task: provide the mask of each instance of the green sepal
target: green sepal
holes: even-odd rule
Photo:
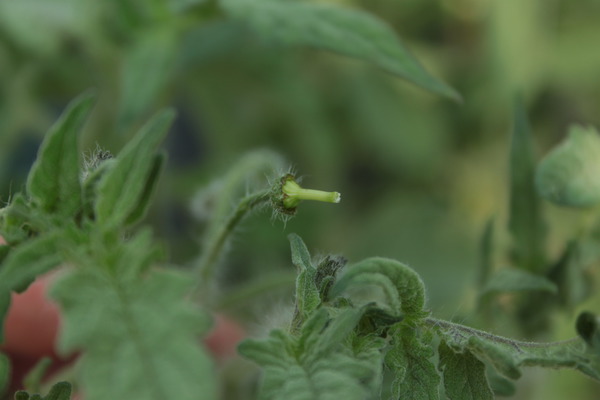
[[[95,98],[92,93],[84,93],[72,101],[60,118],[50,129],[40,147],[37,158],[30,171],[27,181],[27,193],[33,203],[46,213],[51,213],[65,217],[73,217],[81,206],[80,165],[80,157],[78,145],[78,136],[92,108]]]
[[[108,229],[115,229],[135,220],[139,215],[140,204],[147,204],[144,196],[148,191],[148,179],[157,173],[157,168],[160,164],[155,155],[158,147],[164,138],[174,118],[174,111],[163,111],[149,121],[122,150],[114,160],[114,164],[103,174],[98,184],[95,208],[95,216],[98,223]]]

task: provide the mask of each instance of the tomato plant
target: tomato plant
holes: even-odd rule
[[[594,210],[600,202],[600,138],[592,126],[570,125],[567,138],[555,145],[570,120],[597,122],[596,41],[581,39],[598,29],[591,21],[594,4],[467,1],[468,7],[432,0],[416,2],[255,0],[55,1],[0,2],[0,130],[0,318],[3,322],[0,350],[0,396],[19,400],[118,399],[235,400],[366,399],[490,400],[497,396],[535,396],[546,399],[562,379],[592,378],[579,391],[594,398],[600,378],[600,341],[594,280],[600,259],[600,236]],[[502,134],[510,132],[508,185],[498,171]],[[560,369],[560,380],[527,372],[525,367]],[[35,156],[36,136],[60,108],[62,113],[43,138]],[[536,147],[555,147],[538,162]],[[312,185],[339,188],[343,193],[310,189]],[[97,86],[79,96],[62,109],[73,94]],[[267,211],[272,219],[249,217]],[[291,168],[283,153],[302,168]],[[329,203],[306,207],[308,200]],[[457,90],[436,77],[444,76]],[[414,37],[400,42],[398,34]]]

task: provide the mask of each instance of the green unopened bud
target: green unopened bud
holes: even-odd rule
[[[574,125],[570,130],[568,138],[547,155],[540,163],[535,176],[537,189],[542,197],[558,205],[577,207],[587,207],[596,205],[600,203],[600,136],[594,128],[586,128]]]
[[[281,178],[281,179],[274,189],[273,198],[273,203],[276,210],[288,215],[293,215],[299,203],[303,200],[312,200],[333,203],[339,203],[341,199],[340,193],[336,192],[328,192],[317,190],[302,188],[295,180],[295,176],[288,174]]]

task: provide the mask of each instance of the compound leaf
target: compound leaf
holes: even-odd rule
[[[286,44],[308,46],[331,51],[370,62],[391,73],[430,91],[456,100],[460,100],[460,95],[453,89],[430,75],[399,41],[392,29],[379,19],[362,12],[330,4],[273,0],[225,0],[221,2],[226,12],[235,18],[242,19],[267,39]]]
[[[27,192],[33,202],[46,212],[66,216],[73,216],[81,206],[80,161],[79,162],[78,135],[91,110],[95,97],[89,93],[85,93],[72,101],[58,121],[51,127],[39,149],[37,158],[30,171],[27,182]]]
[[[206,318],[185,299],[191,284],[189,277],[179,273],[156,270],[149,271],[142,279],[124,281],[108,272],[89,269],[75,271],[57,282],[51,293],[64,309],[64,331],[60,338],[59,346],[62,351],[84,350],[81,359],[81,381],[88,400],[118,399],[147,400],[172,398],[180,400],[216,399],[216,391],[212,367],[209,358],[200,346],[197,335],[207,328]]]
[[[360,318],[362,311],[350,308],[339,310],[321,308],[304,324],[300,339],[278,330],[272,332],[267,340],[245,340],[238,349],[242,355],[258,363],[263,369],[263,378],[259,398],[265,400],[331,400],[338,399],[361,400],[371,395],[382,361],[381,356],[377,356],[377,347],[384,345],[379,341],[374,341],[375,346],[362,345],[358,351],[354,351],[348,343],[348,338]]]

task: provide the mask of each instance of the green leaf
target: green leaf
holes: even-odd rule
[[[494,395],[499,396],[507,397],[514,396],[516,392],[516,387],[514,383],[510,380],[498,374],[492,369],[487,370],[488,381],[492,390],[493,390]]]
[[[37,230],[36,224],[34,220],[34,213],[22,193],[16,193],[11,202],[7,207],[0,209],[0,233],[6,242],[12,246],[14,246],[28,239],[31,234]]]
[[[577,332],[581,338],[593,348],[600,349],[600,336],[599,323],[598,319],[596,315],[590,312],[585,311],[585,312],[580,313],[576,321],[576,328]]]
[[[116,228],[129,221],[139,214],[139,206],[147,201],[144,196],[147,192],[149,178],[156,172],[157,162],[155,156],[157,148],[164,138],[174,117],[174,111],[164,111],[150,120],[123,149],[109,169],[103,174],[98,185],[97,194],[96,210],[95,214],[98,222],[108,228]]]
[[[55,213],[66,217],[73,216],[81,206],[80,165],[78,143],[78,135],[91,110],[95,97],[90,93],[84,93],[70,103],[65,112],[49,131],[39,149],[37,158],[30,171],[27,182],[27,193],[35,204],[48,213]]]
[[[431,335],[420,336],[414,328],[406,326],[400,326],[392,335],[393,339],[391,348],[387,353],[385,357],[386,366],[393,371],[394,379],[392,386],[392,399],[404,399],[409,393],[412,400],[439,400],[439,386],[441,378],[431,360],[435,353],[431,347]]]
[[[151,201],[156,190],[158,180],[164,168],[166,162],[167,156],[165,152],[160,153],[155,155],[154,158],[151,169],[148,175],[145,186],[140,196],[137,206],[128,217],[126,224],[129,225],[133,225],[143,219],[146,215],[151,204]]]
[[[32,239],[25,243],[13,249],[1,265],[0,274],[0,320],[3,321],[9,306],[12,291],[24,291],[36,277],[49,271],[56,266],[62,261],[58,244],[62,235],[55,233],[42,236]],[[3,338],[3,332],[0,336],[0,343]]]
[[[443,374],[444,387],[446,395],[449,400],[493,400],[494,396],[490,388],[485,375],[485,365],[474,356],[470,351],[456,352],[442,340],[439,347],[439,367]]]
[[[141,32],[135,39],[131,47],[125,52],[123,70],[121,77],[121,87],[120,122],[123,127],[128,127],[147,112],[154,104],[169,80],[172,73],[178,42],[173,29],[165,24],[155,24],[152,26],[161,26],[160,30],[155,28]]]
[[[589,207],[600,203],[600,182],[597,178],[600,174],[600,138],[596,129],[592,127],[571,126],[569,130],[569,137],[542,159],[537,168],[535,179],[536,186],[539,194],[547,200],[558,205],[574,207]]]
[[[320,308],[304,326],[299,339],[278,330],[272,332],[267,340],[246,340],[239,347],[240,353],[263,367],[263,379],[258,399],[265,400],[332,400],[336,399],[363,400],[376,392],[375,387],[380,385],[380,371],[382,359],[380,351],[384,343],[375,337],[372,342],[351,346],[349,337],[362,314],[362,310],[352,309],[336,310]]]
[[[296,307],[293,324],[294,329],[298,329],[304,320],[318,307],[321,302],[319,289],[316,284],[316,276],[317,270],[312,264],[308,250],[301,238],[297,235],[292,233],[288,237],[291,246],[292,258],[292,262],[298,269],[298,273],[296,281]]]
[[[10,381],[10,361],[6,355],[0,352],[0,393],[4,393]]]
[[[220,3],[226,12],[235,18],[243,20],[267,39],[286,44],[308,46],[343,54],[370,62],[391,73],[430,91],[460,101],[460,95],[454,90],[429,74],[398,40],[393,30],[382,21],[363,12],[330,4],[274,0],[224,0]]]
[[[424,316],[425,290],[422,280],[415,271],[400,262],[390,259],[375,257],[366,259],[356,264],[349,266],[332,288],[332,296],[340,295],[353,287],[360,287],[365,284],[374,285],[380,288],[383,293],[388,308],[397,315],[401,312],[413,318],[420,318]]]
[[[553,265],[548,274],[548,278],[558,286],[558,299],[561,305],[571,309],[580,303],[593,292],[593,285],[588,274],[586,275],[585,264],[591,260],[586,260],[585,249],[585,242],[577,240],[572,240],[567,245],[560,259]],[[596,243],[591,246],[596,247]]]
[[[59,347],[62,351],[83,350],[81,358],[81,381],[88,400],[118,399],[141,400],[160,400],[171,398],[181,400],[216,399],[215,377],[211,361],[199,344],[198,334],[207,329],[207,318],[186,299],[193,283],[188,276],[178,273],[151,269],[143,278],[123,281],[118,275],[87,268],[72,273],[57,282],[51,293],[59,302],[64,311],[63,333],[60,338]]]
[[[518,268],[534,272],[540,272],[545,266],[544,246],[545,234],[545,227],[541,213],[541,204],[534,187],[534,171],[535,165],[532,140],[526,114],[522,103],[518,101],[515,110],[515,117],[510,152],[510,195],[509,228],[512,236],[513,250],[513,257]]]
[[[41,385],[43,379],[52,363],[52,359],[49,357],[43,357],[32,367],[23,379],[23,384],[28,391],[33,392],[39,392]]]
[[[482,295],[493,293],[504,292],[535,291],[542,291],[556,294],[558,291],[557,285],[545,277],[533,274],[523,270],[514,268],[502,268],[493,275],[488,281],[482,291]]]
[[[71,393],[71,384],[67,382],[59,382],[52,386],[50,391],[42,400],[69,400]]]

